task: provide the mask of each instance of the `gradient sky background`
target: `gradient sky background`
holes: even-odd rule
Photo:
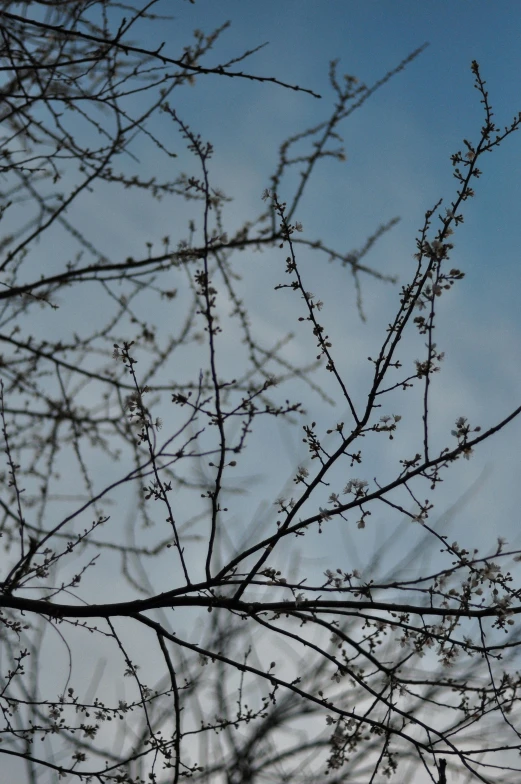
[[[195,88],[179,94],[185,118],[216,146],[212,165],[216,180],[235,200],[228,215],[238,223],[258,210],[257,202],[276,161],[278,145],[288,136],[325,118],[333,97],[327,78],[329,60],[340,58],[339,73],[350,73],[370,85],[426,41],[429,47],[339,128],[345,139],[347,163],[322,162],[296,218],[303,223],[305,236],[324,237],[335,247],[346,251],[359,247],[376,226],[398,214],[402,222],[378,244],[366,260],[382,271],[397,273],[403,283],[411,270],[416,236],[426,210],[443,196],[447,207],[456,190],[449,156],[463,147],[462,138],[476,140],[484,117],[470,69],[472,59],[479,61],[498,124],[504,128],[521,109],[521,9],[515,1],[496,4],[479,0],[456,2],[347,2],[342,0],[246,3],[236,0],[178,4],[173,21],[164,24],[174,51],[195,26],[207,31],[228,19],[232,22],[209,61],[216,63],[267,41],[268,45],[244,63],[244,70],[308,87],[323,95],[322,100],[269,85],[207,78],[199,80]],[[519,271],[521,180],[521,134],[515,134],[482,162],[483,176],[476,183],[476,198],[467,203],[464,225],[456,232],[451,263],[465,271],[466,278],[440,304],[439,347],[447,353],[436,391],[440,420],[447,429],[461,413],[485,427],[518,405],[521,382],[520,362]],[[472,460],[456,469],[453,483],[443,487],[447,505],[455,501],[485,471],[486,476],[460,525],[484,544],[503,532],[512,540],[519,528],[519,423],[493,439]],[[304,267],[312,290],[323,298],[345,322],[346,347],[354,374],[375,347],[395,306],[396,296],[389,287],[371,282],[364,286],[365,326],[356,318],[350,286],[332,266],[317,268]],[[282,322],[287,312],[274,297],[264,304],[267,329]],[[293,465],[300,451],[295,434]]]
[[[135,42],[153,48],[165,40],[164,53],[177,58],[196,27],[208,33],[230,18],[232,23],[205,64],[216,65],[268,41],[269,45],[243,63],[243,70],[307,87],[323,95],[321,100],[272,85],[208,76],[179,91],[176,106],[181,116],[216,147],[211,166],[213,182],[235,199],[227,212],[229,233],[262,210],[261,196],[276,163],[278,146],[286,137],[326,118],[333,100],[327,77],[329,60],[340,58],[339,73],[353,74],[369,86],[426,41],[430,46],[340,127],[348,156],[345,164],[322,162],[295,218],[303,223],[304,236],[326,238],[333,247],[346,251],[359,248],[378,225],[397,215],[402,221],[369,255],[366,262],[405,281],[413,268],[415,238],[426,211],[443,196],[447,206],[456,191],[449,156],[463,147],[462,138],[476,140],[483,117],[469,64],[478,60],[501,128],[521,110],[521,5],[515,1],[450,0],[356,0],[196,0],[195,4],[180,1],[163,3],[158,7],[175,18],[148,27],[150,35]],[[517,132],[482,162],[483,175],[465,211],[465,222],[455,235],[451,263],[467,275],[440,303],[439,347],[447,353],[433,398],[444,440],[458,415],[467,414],[473,423],[488,427],[520,404],[521,378],[520,346],[521,133]],[[517,422],[491,440],[468,462],[458,461],[450,478],[437,493],[439,518],[474,486],[466,505],[451,521],[454,538],[491,549],[497,535],[503,534],[514,544],[520,528],[521,484],[519,480],[521,423]],[[361,397],[368,368],[366,357],[378,349],[384,329],[396,306],[398,290],[374,281],[362,281],[367,324],[359,322],[349,274],[332,266],[322,265],[302,254],[302,269],[311,290],[325,300],[337,358]],[[170,234],[174,244],[185,235],[185,212],[173,214],[169,203],[144,213],[131,196],[122,202],[99,202],[82,219],[94,221],[98,240],[113,254],[138,256],[146,241]],[[259,457],[276,477],[287,478],[305,455],[298,430],[282,427],[275,450],[271,434],[260,449],[238,465],[238,478],[259,469]],[[273,292],[253,311],[254,325],[267,336],[295,327],[298,305]],[[262,257],[247,253],[238,257],[254,300],[268,276],[283,278],[283,258],[272,251]],[[362,563],[375,539],[369,525],[356,541]],[[327,567],[338,541],[324,535],[317,547]],[[309,336],[299,333],[291,352],[300,360],[308,356]],[[367,479],[386,469],[387,451],[367,467]],[[321,402],[313,397],[306,401],[310,418],[320,415]],[[154,149],[142,147],[142,166],[154,165]],[[178,139],[179,165],[194,164]],[[404,436],[413,442],[414,424],[404,424]],[[128,598],[115,584],[113,599]],[[381,440],[390,455],[395,447]],[[95,580],[104,574],[101,562]]]
[[[211,183],[235,199],[225,210],[225,228],[229,234],[263,210],[262,194],[277,163],[279,145],[288,137],[328,118],[334,99],[328,80],[328,61],[340,57],[339,73],[350,73],[370,86],[426,41],[430,46],[341,125],[348,161],[321,161],[295,218],[303,223],[305,238],[321,238],[344,253],[361,247],[379,225],[398,215],[402,220],[368,255],[365,262],[406,282],[413,270],[416,237],[426,212],[443,196],[447,207],[457,190],[449,157],[463,147],[462,138],[477,140],[484,117],[470,68],[473,58],[479,61],[499,126],[508,125],[521,108],[520,10],[517,3],[439,2],[258,2],[200,0],[158,4],[157,11],[173,14],[173,19],[135,26],[135,43],[155,50],[165,40],[164,53],[179,58],[195,27],[209,33],[229,19],[231,23],[203,64],[214,67],[266,42],[270,44],[241,64],[240,69],[312,89],[324,96],[321,100],[271,84],[207,75],[174,93],[178,115],[215,148],[210,164]],[[482,162],[483,177],[476,183],[476,198],[466,203],[465,222],[455,235],[451,264],[463,270],[467,277],[439,301],[437,339],[446,359],[432,389],[433,441],[441,448],[453,443],[449,432],[461,414],[486,429],[518,406],[521,389],[519,291],[521,133],[517,132]],[[466,497],[465,507],[450,517],[450,531],[456,541],[490,552],[500,534],[521,548],[519,458],[520,423],[516,421],[467,461],[458,460],[435,495],[435,519],[449,532],[446,511]],[[309,253],[298,252],[306,287],[326,302],[321,318],[333,340],[333,353],[359,404],[364,400],[371,367],[366,358],[376,353],[397,306],[399,289],[370,279],[362,280],[366,324],[358,318],[350,272]],[[186,236],[187,217],[201,218],[194,206],[167,199],[144,208],[141,197],[126,191],[124,200],[102,189],[84,198],[74,223],[93,227],[98,245],[114,258],[140,257],[148,240],[158,245],[169,234],[173,247]],[[266,525],[273,526],[273,502],[307,454],[300,427],[285,427],[277,423],[259,428],[258,438],[241,457],[232,477],[250,493],[232,504],[237,528],[257,517]],[[243,276],[241,292],[251,311],[254,328],[269,345],[289,329],[297,332],[287,356],[302,363],[313,359],[316,353],[306,325],[298,326],[301,304],[288,290],[273,292],[274,285],[284,281],[284,251],[274,249],[264,253],[245,252],[236,256],[236,268]],[[353,541],[334,524],[327,536],[312,536],[310,569],[319,576],[327,568],[346,565],[357,550],[361,569],[384,531],[392,532],[385,507]],[[417,452],[421,421],[413,396],[396,397],[396,409],[382,413],[406,413],[395,442],[382,439],[359,471],[359,478],[384,480],[397,473],[397,460]],[[180,156],[167,164],[142,135],[136,142],[139,176],[173,178],[182,170],[198,175],[198,166],[169,117],[161,114],[153,126]],[[42,312],[43,328],[60,337],[65,323],[92,317],[92,301],[83,294],[60,303],[59,316]],[[308,422],[315,418],[324,431],[345,417],[341,404],[334,411],[303,390]],[[224,369],[236,350],[225,303],[219,349]],[[95,466],[101,486],[126,469],[121,465]],[[424,341],[417,339],[402,351],[412,373]],[[100,562],[91,578],[93,591],[103,590],[102,574],[111,576],[111,565]],[[152,412],[164,420],[165,439],[174,428],[168,406]],[[159,591],[171,574],[167,564],[152,575]],[[114,584],[112,599],[130,599],[126,583]],[[175,301],[163,318],[166,332],[178,308]],[[279,198],[290,198],[292,182],[283,183]],[[182,361],[207,362],[205,353],[192,359],[189,352]],[[316,377],[332,391],[328,373]],[[64,253],[52,256],[61,269]],[[403,544],[396,540],[396,555],[403,555]],[[163,310],[149,314],[160,320]]]

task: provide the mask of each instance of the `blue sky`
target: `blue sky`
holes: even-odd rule
[[[339,72],[353,74],[369,86],[425,42],[430,46],[349,119],[340,130],[345,140],[347,163],[323,163],[297,216],[310,236],[323,236],[345,251],[359,246],[376,225],[398,214],[402,221],[368,258],[378,269],[398,274],[403,282],[411,268],[415,237],[425,211],[443,196],[448,203],[456,190],[449,156],[463,147],[462,138],[477,139],[483,116],[469,64],[476,59],[486,80],[497,121],[502,128],[521,110],[519,35],[521,31],[521,7],[515,2],[343,2],[253,2],[197,0],[195,4],[181,3],[175,10],[175,19],[164,26],[173,33],[165,45],[174,51],[195,26],[207,31],[229,19],[233,22],[208,60],[215,64],[265,42],[270,44],[245,62],[244,70],[310,88],[324,95],[320,101],[302,93],[292,93],[272,85],[204,78],[180,97],[185,116],[215,147],[213,171],[225,191],[236,198],[229,217],[237,221],[254,213],[283,138],[326,117],[333,97],[326,78],[330,59],[340,58]],[[447,352],[437,395],[439,413],[447,427],[459,413],[468,413],[483,425],[518,404],[521,376],[517,359],[520,334],[519,304],[519,226],[521,137],[518,132],[484,161],[475,199],[468,203],[465,222],[454,238],[453,263],[465,271],[465,279],[440,306],[439,346]],[[479,493],[479,507],[483,509],[484,493],[494,505],[508,532],[515,532],[520,496],[517,487],[519,425],[514,424],[509,432],[497,437],[461,471],[446,497],[449,505],[486,469],[490,486]],[[310,268],[305,270],[326,301],[336,305],[337,326],[345,319],[355,364],[380,337],[385,318],[390,316],[396,300],[390,288],[367,283],[363,293],[369,323],[361,326],[352,312],[353,302],[340,293],[339,271]],[[288,308],[273,304],[266,328],[281,324]],[[490,541],[490,528],[482,522],[483,540]]]
[[[321,163],[295,218],[302,222],[306,238],[322,238],[343,253],[360,247],[378,225],[397,215],[402,221],[373,249],[366,262],[405,281],[412,271],[416,235],[426,211],[443,196],[448,204],[456,192],[449,156],[463,147],[462,138],[476,139],[483,117],[469,65],[474,58],[480,63],[499,125],[504,126],[521,110],[519,32],[521,13],[517,3],[461,2],[251,2],[198,0],[157,5],[175,18],[136,28],[137,44],[155,48],[164,40],[164,53],[179,58],[195,27],[208,33],[229,19],[231,23],[204,64],[216,65],[266,42],[270,43],[240,66],[246,71],[310,88],[324,96],[321,100],[274,85],[208,75],[176,92],[176,111],[216,149],[210,164],[211,181],[234,199],[225,212],[228,233],[263,210],[261,196],[277,160],[277,150],[286,137],[328,118],[334,98],[327,77],[329,60],[340,58],[339,73],[350,73],[370,86],[426,41],[430,46],[341,126],[348,161]],[[466,278],[439,302],[438,342],[446,357],[433,389],[434,435],[444,446],[456,418],[463,414],[485,428],[518,405],[521,375],[518,358],[521,328],[519,314],[519,228],[521,133],[516,133],[484,160],[476,198],[468,203],[464,225],[457,231],[451,263],[465,271]],[[362,281],[366,324],[359,322],[349,274],[302,251],[299,260],[307,286],[326,303],[324,321],[332,336],[335,358],[359,401],[364,400],[370,368],[367,358],[379,348],[387,324],[397,307],[398,289],[370,280]],[[454,524],[463,541],[471,529],[474,540],[489,550],[498,534],[517,536],[520,502],[518,445],[521,427],[516,422],[467,462],[461,460],[437,494],[440,516],[477,481],[480,486]],[[148,240],[157,243],[168,233],[173,245],[186,236],[186,225],[194,206],[168,200],[147,207],[131,193],[116,199],[102,188],[92,196],[84,194],[77,225],[95,225],[96,242],[112,257],[140,256]],[[272,289],[283,277],[284,254],[275,250],[263,254],[243,253],[236,260],[245,302],[251,307],[254,328],[269,343],[295,326],[301,311],[298,299]],[[299,428],[274,427],[260,430],[258,443],[238,462],[237,481],[249,486],[251,477],[262,473],[263,485],[233,508],[238,521],[265,499],[268,505],[305,456]],[[182,170],[197,174],[197,166],[176,129],[165,114],[155,122],[161,136],[180,156],[167,164],[142,135],[135,143],[139,175],[173,178]],[[362,478],[387,475],[414,446],[418,432],[419,412],[409,403],[413,416],[401,425],[402,437],[373,453]],[[41,311],[42,327],[51,336],[92,315],[91,301],[83,295],[60,303],[59,316]],[[342,418],[342,407],[325,411],[318,396],[304,394],[309,417],[324,423],[324,429]],[[288,358],[304,363],[315,356],[313,341],[303,328],[288,349]],[[220,359],[234,358],[233,327],[222,336]],[[339,542],[325,535],[316,546],[327,560]],[[370,552],[378,525],[361,533],[361,549]],[[172,313],[163,306],[152,313],[168,329]],[[49,263],[64,266],[64,249],[49,254]],[[153,412],[173,427],[168,407]],[[283,182],[280,198],[290,197],[292,182]],[[416,349],[412,343],[406,359],[412,365]],[[183,362],[200,362],[185,351]],[[99,482],[107,480],[101,464]],[[329,385],[326,373],[317,380]],[[112,464],[106,470],[125,470]]]
[[[398,233],[411,242],[424,213],[439,197],[454,192],[449,156],[462,146],[462,138],[476,136],[482,116],[470,69],[471,60],[477,59],[486,78],[498,122],[503,126],[521,108],[519,35],[521,31],[521,9],[517,3],[463,2],[305,2],[214,2],[199,0],[193,5],[185,2],[176,7],[176,17],[170,24],[173,42],[182,41],[195,25],[208,30],[228,19],[232,22],[210,60],[216,63],[266,41],[270,44],[244,63],[244,69],[308,87],[324,95],[322,101],[267,85],[229,82],[208,76],[186,98],[186,111],[194,125],[210,138],[216,147],[215,168],[232,176],[224,182],[231,194],[241,177],[241,199],[255,196],[284,136],[323,118],[333,100],[327,78],[328,61],[339,57],[339,72],[354,74],[369,86],[411,52],[426,42],[430,46],[345,123],[343,129],[348,159],[345,168],[324,165],[316,178],[317,199],[310,190],[300,217],[304,223],[307,207],[313,214],[313,229],[330,235],[354,225],[353,245],[377,221],[399,214],[402,220]],[[521,190],[519,143],[514,137],[488,160],[478,194],[457,241],[464,242],[473,259],[465,285],[492,316],[496,307],[489,294],[515,310],[518,301],[509,277],[517,271],[518,238],[516,228]]]
[[[216,148],[209,165],[212,182],[234,199],[224,212],[228,233],[262,211],[261,195],[277,162],[277,150],[286,137],[328,118],[334,98],[328,82],[328,61],[339,57],[339,74],[351,73],[370,86],[425,42],[430,45],[341,126],[348,161],[321,163],[295,218],[303,223],[305,237],[322,238],[343,253],[360,247],[379,224],[399,215],[401,223],[373,249],[366,262],[405,281],[412,270],[415,239],[426,211],[442,196],[447,205],[456,191],[449,156],[463,147],[462,138],[477,139],[483,116],[470,68],[472,59],[479,61],[499,126],[504,127],[521,109],[521,51],[518,46],[521,11],[517,3],[463,2],[278,2],[200,1],[159,4],[158,8],[174,18],[140,28],[137,43],[154,48],[165,40],[164,53],[179,58],[195,27],[208,33],[229,19],[232,25],[222,35],[204,65],[216,65],[266,42],[270,43],[239,66],[246,71],[310,88],[323,96],[321,100],[274,85],[208,75],[176,92],[175,107],[184,120]],[[439,438],[446,439],[457,416],[464,415],[486,428],[518,405],[521,375],[518,359],[521,328],[519,313],[519,227],[521,135],[518,131],[482,162],[483,175],[465,212],[465,222],[455,236],[451,264],[464,270],[466,278],[439,304],[438,342],[446,357],[432,393]],[[460,462],[437,494],[440,516],[477,481],[479,489],[453,523],[463,540],[471,528],[475,541],[488,550],[501,532],[511,539],[517,535],[520,503],[518,446],[521,428],[516,422],[467,462]],[[325,301],[326,325],[333,335],[335,356],[360,402],[364,398],[369,369],[366,357],[378,350],[385,328],[397,305],[398,289],[370,280],[362,281],[366,324],[359,321],[350,279],[346,271],[302,253],[300,259],[307,286]],[[79,219],[95,224],[97,241],[112,257],[139,256],[148,240],[158,244],[167,233],[175,244],[185,236],[188,217],[201,217],[189,206],[168,200],[146,207],[129,192],[124,200],[102,196],[85,197]],[[236,260],[245,301],[252,309],[253,325],[269,344],[297,323],[299,301],[272,289],[283,277],[283,256],[275,250],[263,254],[243,253]],[[265,484],[235,508],[237,519],[265,498],[269,505],[279,486],[305,457],[299,428],[275,428],[261,431],[259,443],[240,460],[236,478],[246,484],[261,472]],[[180,157],[167,163],[142,136],[136,142],[139,176],[175,177],[181,169],[198,174],[197,165],[170,119],[162,114],[154,126]],[[402,425],[403,440],[376,451],[366,469],[368,478],[391,469],[418,432],[418,417]],[[309,335],[299,330],[287,356],[304,363],[315,354]],[[310,418],[342,419],[342,410],[324,411],[320,399],[310,394],[304,399]],[[70,299],[70,318],[89,313],[89,301]],[[233,332],[224,332],[221,347],[223,361],[234,354]],[[317,547],[328,560],[337,541],[324,536]],[[52,314],[44,318],[61,330],[69,307],[63,301],[59,324]],[[363,533],[362,549],[371,550],[375,531]],[[286,181],[279,196],[284,200],[291,195],[292,181]],[[169,412],[164,408],[156,412],[169,426]]]
[[[296,217],[303,224],[305,236],[325,238],[334,246],[345,251],[360,247],[374,228],[398,214],[402,221],[373,251],[367,262],[404,280],[412,269],[415,238],[425,212],[442,196],[449,202],[455,191],[449,156],[462,148],[462,138],[476,138],[483,118],[469,65],[474,58],[480,63],[498,123],[504,127],[521,109],[521,5],[514,0],[494,3],[489,0],[357,0],[206,0],[165,2],[158,8],[175,16],[150,29],[149,46],[165,41],[164,54],[179,56],[195,27],[208,33],[228,19],[232,22],[207,60],[215,65],[267,41],[269,45],[243,63],[243,70],[307,87],[323,95],[321,100],[272,85],[209,76],[197,79],[195,88],[184,87],[176,97],[179,114],[216,147],[211,166],[213,182],[235,199],[225,213],[233,228],[262,211],[261,195],[277,159],[277,147],[289,135],[327,118],[333,99],[327,77],[329,60],[340,58],[339,72],[353,74],[369,86],[425,42],[430,46],[342,126],[347,163],[322,163]],[[455,236],[452,263],[466,272],[466,277],[440,304],[439,345],[447,355],[434,391],[434,405],[444,439],[457,416],[467,414],[476,424],[491,425],[519,404],[521,387],[520,342],[521,132],[516,133],[484,161],[475,199],[467,205],[465,222]],[[521,494],[519,476],[521,424],[517,423],[493,439],[467,463],[461,460],[437,495],[440,518],[476,484],[477,490],[451,521],[454,537],[490,549],[499,533],[514,541],[518,531]],[[332,266],[319,266],[303,253],[301,267],[311,289],[325,301],[337,359],[361,400],[368,367],[366,357],[377,348],[397,302],[397,289],[367,280],[363,289],[367,323],[360,323],[344,272]],[[170,234],[174,244],[185,235],[187,209],[166,202],[145,212],[130,194],[124,201],[84,202],[82,218],[96,225],[97,241],[113,254],[138,256],[146,241]],[[276,250],[259,256],[244,253],[237,258],[256,329],[270,339],[280,332],[295,328],[298,304],[266,284],[283,277],[283,257]],[[238,481],[262,472],[269,525],[273,525],[272,498],[305,455],[298,428],[262,432],[257,451],[247,452],[237,469]],[[373,452],[366,478],[389,471],[388,457],[397,458],[413,442],[417,422],[405,423],[400,443],[383,442],[385,453]],[[335,535],[312,538],[311,555],[325,558],[317,573],[330,566],[339,542]],[[385,523],[384,517],[354,536],[362,564]],[[59,324],[53,314],[42,316],[49,331],[62,329],[63,320],[91,310],[90,303],[71,300],[70,312],[64,301]],[[234,503],[236,519],[243,513],[262,515],[258,492]],[[310,336],[298,332],[290,357],[302,361],[309,357]],[[179,167],[196,168],[172,125],[172,143],[179,152]],[[156,164],[154,149],[144,144],[140,152],[143,170]],[[306,401],[310,418],[321,416],[321,401],[311,395]],[[114,598],[126,598],[126,586],[114,586]],[[327,415],[333,421],[343,418],[341,409]],[[168,430],[168,412],[156,411],[163,417]],[[100,564],[95,579],[110,565]],[[223,350],[232,345],[224,335]],[[159,121],[168,134],[167,119]],[[161,569],[151,577],[161,581]]]

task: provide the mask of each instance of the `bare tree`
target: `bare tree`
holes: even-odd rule
[[[201,782],[320,781],[375,782],[398,771],[399,781],[446,782],[446,772],[461,772],[465,781],[518,782],[520,735],[517,664],[519,593],[512,564],[520,557],[500,540],[490,555],[446,538],[433,521],[433,493],[448,471],[521,413],[520,406],[479,427],[461,415],[451,433],[440,432],[430,399],[443,354],[435,339],[438,303],[464,275],[450,263],[452,243],[484,158],[520,126],[521,114],[503,129],[496,125],[479,64],[472,62],[472,74],[483,109],[482,127],[452,158],[456,187],[442,212],[439,201],[427,212],[416,242],[415,266],[404,286],[388,288],[397,308],[372,359],[363,399],[349,382],[333,310],[327,306],[327,275],[315,296],[308,288],[305,254],[343,266],[353,282],[353,305],[363,318],[362,285],[393,283],[365,258],[397,220],[386,220],[358,250],[339,249],[303,230],[298,218],[301,200],[323,158],[345,159],[339,125],[422,51],[418,49],[371,87],[329,68],[336,104],[313,126],[285,140],[256,216],[230,230],[227,197],[213,180],[211,144],[183,118],[177,97],[185,86],[207,79],[258,82],[265,89],[298,90],[303,100],[318,101],[312,90],[243,69],[253,51],[241,51],[229,61],[208,65],[223,29],[197,33],[180,54],[144,43],[143,25],[162,24],[157,0],[141,5],[100,0],[4,2],[1,6],[2,64],[1,411],[5,461],[2,469],[1,698],[1,755],[29,781],[176,782],[183,776]],[[127,256],[101,240],[92,208],[135,198],[144,211],[150,201],[176,204],[172,233]],[[254,312],[260,285],[265,297],[278,297],[282,308],[296,308],[312,354],[302,361],[290,353],[291,334],[263,335]],[[307,456],[277,489],[263,478],[276,459],[273,435],[280,420],[302,429]],[[326,570],[313,558],[321,535],[338,529],[353,540],[350,563],[332,561]],[[388,516],[362,574],[355,566],[355,534],[378,508]],[[252,287],[244,257],[268,251],[274,267]],[[148,144],[163,178],[146,173],[138,158]],[[373,467],[371,457],[392,445],[384,473]],[[322,419],[310,420],[303,400],[319,405]],[[331,408],[332,400],[346,409],[342,422]],[[402,433],[405,421],[415,432],[414,442]],[[190,162],[192,173],[181,173],[179,160]]]

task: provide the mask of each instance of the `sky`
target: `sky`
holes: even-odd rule
[[[443,196],[447,205],[456,190],[449,156],[463,148],[463,138],[475,141],[484,117],[469,65],[476,58],[487,84],[497,123],[504,128],[521,110],[519,35],[521,31],[521,9],[515,1],[493,4],[479,0],[455,2],[346,2],[341,0],[249,3],[230,0],[221,3],[199,0],[195,4],[180,3],[165,30],[172,30],[172,43],[196,26],[206,31],[228,20],[232,21],[209,60],[216,63],[266,42],[266,46],[243,64],[245,70],[309,88],[323,95],[321,100],[266,84],[222,83],[209,76],[181,98],[188,121],[214,144],[213,172],[225,191],[236,198],[229,215],[238,222],[256,207],[283,138],[324,118],[333,98],[327,77],[329,60],[339,58],[339,73],[350,73],[369,86],[425,42],[429,46],[341,126],[347,157],[346,164],[322,163],[297,215],[309,237],[322,236],[346,251],[360,246],[377,225],[397,215],[402,220],[367,259],[379,270],[407,279],[423,214]],[[521,201],[521,134],[516,133],[483,161],[483,174],[476,186],[476,198],[467,203],[465,222],[455,236],[451,263],[465,271],[465,278],[440,305],[439,345],[446,355],[438,381],[437,402],[444,428],[462,413],[484,426],[519,403],[521,374],[517,357],[521,325],[519,315],[519,205]],[[478,509],[498,512],[509,538],[517,533],[520,496],[517,480],[520,427],[517,423],[494,439],[464,467],[446,496],[449,505],[477,479],[486,476],[467,517],[473,518]],[[389,319],[397,299],[389,287],[368,282],[363,291],[367,323],[361,325],[337,270],[305,268],[314,290],[344,318],[354,374],[381,334],[384,319]],[[264,329],[281,324],[289,306],[274,304]],[[477,538],[490,541],[490,524],[481,518]]]
[[[204,77],[178,95],[176,106],[186,121],[216,148],[210,167],[214,182],[234,199],[226,213],[232,227],[257,214],[283,139],[326,118],[334,99],[328,81],[328,62],[339,58],[339,74],[348,73],[370,86],[425,42],[429,46],[340,127],[348,160],[321,164],[295,218],[302,222],[305,237],[325,237],[332,246],[348,251],[360,247],[379,224],[399,215],[400,224],[376,246],[367,261],[383,272],[398,275],[401,283],[412,273],[416,237],[427,210],[443,197],[447,205],[456,190],[449,156],[463,148],[463,139],[476,140],[484,117],[471,72],[471,61],[479,61],[499,126],[507,125],[521,109],[521,7],[515,2],[351,2],[332,0],[325,2],[258,2],[197,0],[178,4],[153,41],[174,52],[196,26],[207,32],[230,19],[231,23],[207,60],[216,65],[268,41],[268,45],[240,65],[246,72],[275,77],[322,94],[321,100],[272,85]],[[457,231],[451,263],[465,272],[466,278],[440,302],[438,338],[446,357],[432,393],[439,431],[433,436],[444,444],[457,416],[468,415],[472,423],[486,427],[518,405],[521,387],[518,347],[521,339],[519,259],[521,184],[521,136],[518,132],[484,161],[476,198],[467,204],[464,225]],[[490,552],[500,534],[519,547],[519,511],[521,504],[519,445],[521,426],[518,422],[492,440],[468,462],[461,460],[436,494],[435,522],[461,542]],[[337,358],[359,400],[363,399],[368,370],[367,356],[374,352],[397,303],[398,290],[372,281],[362,281],[366,324],[359,321],[349,277],[333,265],[325,266],[303,253],[301,270],[311,290],[325,301],[324,316]],[[268,339],[298,323],[299,304],[267,285],[281,281],[283,260],[274,251],[261,257],[246,253],[237,261],[256,329]],[[266,489],[268,523],[273,493],[306,457],[299,428],[280,427],[277,432],[269,429],[239,463],[237,475],[247,487],[259,473]],[[357,561],[361,570],[387,527],[384,511],[364,531],[311,537],[311,548],[303,553],[304,562],[319,575],[327,568]],[[147,233],[160,235],[165,226],[175,234],[178,225],[165,210],[150,214],[130,213],[128,239],[130,245]],[[373,452],[367,478],[386,476],[390,457],[403,456],[404,440],[413,444],[419,418],[404,425],[401,439]],[[234,502],[235,520],[250,514],[260,498],[256,491]],[[309,335],[297,332],[291,356],[300,360],[311,357]],[[324,416],[322,401],[311,395],[305,398],[310,420]],[[390,559],[399,560],[403,546],[388,530]],[[337,422],[345,414],[340,407],[324,415]],[[283,200],[291,194],[291,181],[278,195]],[[259,506],[259,521],[267,507]]]
[[[216,65],[268,41],[267,45],[240,66],[246,71],[300,85],[324,96],[320,99],[274,85],[206,76],[178,94],[179,113],[216,148],[210,167],[215,183],[234,199],[225,213],[232,229],[262,210],[261,196],[276,161],[278,147],[286,137],[326,118],[334,99],[328,80],[328,61],[339,58],[339,73],[349,73],[370,86],[425,42],[429,46],[341,126],[347,157],[345,164],[324,162],[294,218],[302,222],[305,237],[325,237],[332,246],[348,251],[360,247],[378,225],[398,215],[401,221],[374,249],[366,262],[404,282],[412,270],[416,236],[427,210],[442,197],[449,203],[456,189],[449,157],[478,135],[483,116],[470,68],[472,59],[479,61],[498,123],[503,128],[521,109],[521,6],[514,0],[491,4],[490,0],[407,0],[297,0],[250,2],[242,0],[179,0],[158,6],[174,16],[149,29],[146,45],[157,46],[165,39],[164,53],[177,57],[196,27],[208,32],[228,20],[232,21],[207,61]],[[465,272],[465,279],[440,302],[439,346],[446,356],[434,391],[434,406],[443,438],[461,413],[486,428],[520,404],[521,382],[519,347],[521,340],[519,248],[521,233],[521,135],[518,131],[485,160],[475,199],[467,203],[464,225],[456,232],[451,263]],[[490,550],[500,533],[513,543],[518,538],[521,497],[519,478],[521,424],[516,422],[467,461],[460,461],[438,494],[437,519],[458,538]],[[363,281],[364,324],[358,317],[348,275],[332,265],[322,266],[303,253],[301,267],[311,289],[325,301],[336,355],[361,401],[368,370],[367,356],[376,350],[397,302],[398,290],[378,282]],[[84,217],[95,222],[98,239],[111,253],[138,255],[137,249],[169,232],[175,241],[183,235],[185,213],[173,213],[168,203],[144,213],[131,196],[122,202],[83,205]],[[260,258],[251,254],[238,257],[246,295],[253,304],[253,324],[268,339],[289,327],[298,331],[290,357],[301,360],[309,356],[309,337],[295,329],[299,303],[265,285],[283,278],[283,260],[274,251]],[[260,473],[267,489],[281,485],[306,455],[298,429],[281,427],[262,436],[258,450],[238,465],[238,482]],[[362,567],[380,529],[367,527],[356,541],[314,537],[318,574],[330,563],[340,544],[356,553]],[[370,470],[385,475],[396,445],[385,442],[385,453],[374,452]],[[305,401],[311,419],[322,411],[320,400],[310,394]],[[155,165],[154,149],[144,144],[140,154],[143,167]],[[404,424],[404,438],[413,441],[413,425]],[[181,165],[189,160],[177,140]],[[74,307],[88,311],[87,303],[73,303]],[[344,414],[339,406],[331,421]]]

